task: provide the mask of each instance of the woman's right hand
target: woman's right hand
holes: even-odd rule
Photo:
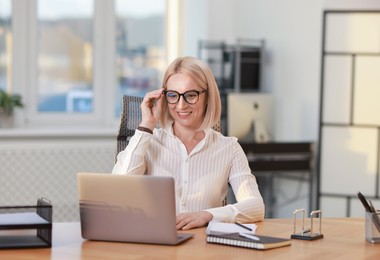
[[[146,93],[146,94],[140,106],[142,113],[142,120],[140,124],[140,126],[148,128],[152,130],[154,129],[159,121],[161,111],[160,111],[162,99],[163,99],[163,95],[162,93],[164,89],[160,88],[161,89],[156,90]]]

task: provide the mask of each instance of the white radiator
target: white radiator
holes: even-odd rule
[[[36,205],[38,197],[44,197],[52,201],[53,209],[53,222],[62,222],[79,221],[79,212],[78,208],[76,174],[81,171],[88,172],[111,172],[114,161],[116,140],[81,140],[66,140],[42,142],[19,142],[10,146],[6,147],[0,143],[0,205]]]

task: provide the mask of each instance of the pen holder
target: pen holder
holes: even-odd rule
[[[366,240],[371,243],[380,243],[380,211],[375,212],[377,213],[369,212],[365,212],[365,232]]]

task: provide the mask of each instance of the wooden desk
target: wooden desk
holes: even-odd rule
[[[190,230],[196,237],[178,246],[166,246],[125,243],[102,242],[88,241],[81,239],[79,223],[54,223],[53,228],[53,247],[49,249],[34,249],[0,250],[0,259],[113,259],[254,259],[258,257],[262,259],[285,259],[289,260],[300,259],[380,259],[380,244],[371,244],[365,241],[364,219],[346,218],[339,219],[323,219],[322,232],[325,238],[314,241],[292,240],[291,246],[263,251],[212,244],[207,244],[205,240],[205,228]],[[293,231],[293,219],[268,219],[263,222],[257,223],[258,227],[257,234],[273,235],[288,238]]]

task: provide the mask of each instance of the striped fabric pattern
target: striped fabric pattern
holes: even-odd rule
[[[228,222],[253,222],[262,220],[264,216],[264,204],[257,185],[256,180],[249,167],[245,153],[235,137],[226,137],[212,129],[207,130],[205,138],[188,155],[184,145],[173,133],[172,126],[164,128],[155,129],[153,135],[142,131],[137,130],[125,150],[118,154],[116,163],[112,172],[116,174],[145,174],[159,176],[171,176],[175,179],[176,191],[176,205],[177,213],[207,210],[214,216],[213,220]],[[223,201],[227,193],[228,181],[232,187],[238,203],[223,206]]]

